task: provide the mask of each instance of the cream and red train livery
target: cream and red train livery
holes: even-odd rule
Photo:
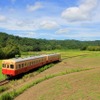
[[[42,66],[49,63],[56,61],[60,61],[61,59],[61,55],[59,54],[50,54],[46,55],[36,56],[24,58],[17,58],[5,60],[3,60],[2,65],[2,73],[9,76],[15,76],[22,73],[28,72],[28,71]]]

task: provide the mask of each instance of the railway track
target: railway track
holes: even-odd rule
[[[0,81],[0,86],[7,84],[9,81],[10,80],[7,79]]]

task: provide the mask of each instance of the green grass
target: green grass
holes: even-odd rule
[[[14,90],[8,94],[4,94],[2,97],[2,100],[7,100],[5,99],[9,98],[9,100],[13,99],[13,97],[15,97],[20,94],[27,89],[33,86],[34,86],[39,83],[45,80],[47,80],[54,77],[64,75],[71,73],[83,71],[88,70],[95,67],[90,67],[92,66],[96,66],[100,65],[99,63],[97,63],[93,62],[95,58],[98,62],[100,57],[100,52],[83,51],[75,50],[55,50],[53,51],[49,51],[33,52],[23,53],[22,52],[23,56],[32,55],[39,55],[44,54],[57,53],[61,53],[62,58],[68,58],[74,56],[86,54],[90,54],[89,55],[83,56],[78,57],[69,59],[66,60],[67,64],[71,65],[70,64],[71,61],[71,64],[76,66],[75,68],[71,68],[66,70],[67,71],[61,71],[58,73],[54,74],[54,73],[50,75],[49,74],[44,77],[41,78],[34,81],[35,82],[30,83],[27,85],[17,90]],[[51,66],[46,66],[42,68],[40,68],[37,72],[39,73],[49,68],[50,67],[52,66],[50,65]],[[80,94],[80,98],[82,96],[84,97],[84,95],[81,95],[82,94],[81,91],[80,91],[75,94],[74,93],[73,97],[71,99],[75,98],[74,97],[74,95],[75,95],[75,96],[77,100],[77,96],[79,92],[80,93]],[[72,88],[70,84],[68,83],[66,83],[65,86],[69,89],[71,89]],[[90,61],[93,57],[93,61],[91,62],[87,62],[87,59],[90,59]],[[44,100],[43,98],[45,97],[40,97],[40,100]],[[1,76],[3,80],[4,76],[3,75],[3,78],[1,74],[0,73],[0,78]],[[91,66],[89,67],[85,66],[87,67],[83,66],[86,65]],[[91,96],[94,91],[90,94]],[[2,92],[2,87],[1,90]],[[100,97],[99,94],[98,96]],[[1,64],[1,60],[0,62]],[[32,75],[31,73],[30,75]],[[81,98],[83,99],[85,98],[83,98]],[[82,66],[84,67],[81,67]],[[95,81],[96,83],[96,80]]]
[[[100,58],[100,52],[89,52],[89,55],[76,57],[77,58],[67,59],[67,64],[70,66],[75,66],[73,67],[77,66],[76,67],[78,66],[86,68],[95,68],[100,67],[100,60],[99,62]]]
[[[2,60],[0,60],[0,80],[2,80],[6,78],[6,76],[2,74]]]

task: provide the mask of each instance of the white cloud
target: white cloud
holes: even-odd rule
[[[66,28],[62,29],[60,29],[55,32],[55,33],[60,34],[65,34],[69,32],[70,31]]]
[[[43,7],[41,3],[39,2],[37,2],[33,5],[27,5],[27,9],[30,13],[31,12],[35,11]]]
[[[28,31],[26,30],[31,31],[39,29],[38,28],[38,27],[37,23],[32,20],[27,20],[29,19],[24,20],[20,20],[10,19],[8,20],[7,21],[7,22],[3,24],[1,22],[0,27],[3,28],[4,28],[8,30],[19,30],[22,31],[20,30],[24,31]]]
[[[28,34],[29,36],[33,36],[37,34],[34,32],[29,32]]]
[[[43,18],[29,19],[19,19],[9,18],[9,20],[7,20],[7,22],[3,24],[1,22],[0,27],[8,30],[21,30],[26,31],[27,29],[27,31],[42,30],[42,29],[47,30],[51,30],[59,28],[59,26],[57,22],[49,18],[45,19],[47,18]]]
[[[44,29],[49,29],[47,30],[51,29],[55,29],[59,27],[60,26],[56,23],[58,22],[52,21],[42,21],[40,25],[40,27]]]
[[[94,10],[97,5],[98,0],[86,0],[82,2],[81,3],[78,7],[73,7],[67,8],[67,9],[63,11],[61,16],[67,20],[68,21],[82,21],[91,20],[92,15]]]
[[[0,16],[0,22],[3,22],[7,20],[5,16],[1,15]]]

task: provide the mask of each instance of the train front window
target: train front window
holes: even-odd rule
[[[7,68],[9,68],[9,65],[7,65]]]
[[[5,68],[6,68],[6,64],[2,64],[2,67]]]
[[[14,65],[11,64],[10,67],[12,69],[14,69]]]

